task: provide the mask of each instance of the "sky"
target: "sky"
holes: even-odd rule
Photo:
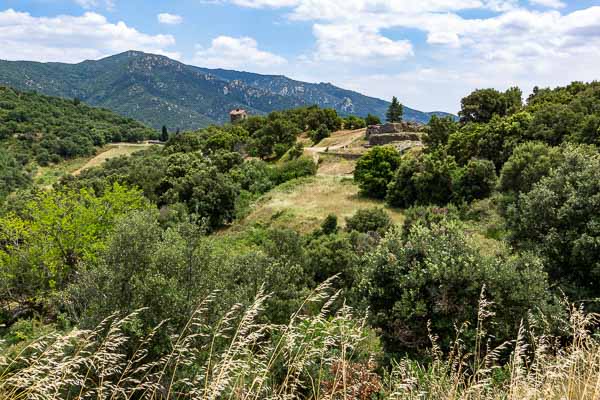
[[[475,89],[493,87],[502,90],[519,85],[527,95],[535,85],[542,87],[563,85],[575,80],[588,81],[600,79],[600,1],[576,0],[45,0],[0,0],[0,59],[67,62],[72,63],[99,58],[129,50],[137,50],[166,55],[185,63],[210,68],[223,68],[270,74],[279,74],[309,82],[327,82],[368,95],[385,99],[397,96],[405,105],[425,111],[444,111],[456,113],[460,107],[460,99]]]

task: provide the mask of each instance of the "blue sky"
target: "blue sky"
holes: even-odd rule
[[[534,86],[556,86],[574,80],[597,80],[600,63],[600,1],[532,0],[170,0],[0,0],[0,59],[75,62],[102,57],[130,49],[164,54],[189,64],[285,75],[301,80],[332,83],[370,95],[386,99],[396,94],[406,105],[427,111],[438,110],[457,112],[462,98],[475,88],[520,86],[526,93]]]

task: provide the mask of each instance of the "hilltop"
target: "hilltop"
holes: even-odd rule
[[[95,61],[88,60],[77,64],[0,61],[0,83],[22,90],[35,91],[49,95],[67,98],[77,98],[93,106],[105,107],[122,115],[136,119],[156,128],[166,125],[172,128],[191,129],[202,128],[214,123],[226,123],[230,109],[241,107],[256,115],[261,115],[274,111],[315,104],[321,107],[333,108],[342,115],[354,115],[365,116],[369,113],[383,117],[389,102],[339,88],[329,83],[309,83],[297,81],[284,76],[268,75],[218,69],[209,69],[186,65],[163,56],[130,51]],[[422,122],[427,122],[432,115],[447,115],[443,113],[427,113],[404,107],[404,119]]]

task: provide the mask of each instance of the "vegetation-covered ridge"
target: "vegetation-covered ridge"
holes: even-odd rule
[[[174,130],[178,128],[185,130],[202,128],[211,124],[228,122],[231,109],[244,108],[252,115],[263,115],[273,111],[313,105],[332,108],[343,115],[357,115],[363,117],[370,113],[383,118],[388,105],[385,101],[323,83],[316,84],[296,81],[283,76],[262,75],[244,72],[207,69],[186,65],[162,56],[129,51],[100,60],[72,64],[0,61],[0,84],[6,84],[21,90],[35,90],[49,95],[70,98],[79,98],[91,105],[105,107],[123,115],[137,119],[157,129],[164,124]],[[427,113],[407,108],[405,118],[426,123],[433,114],[445,115],[445,113]]]
[[[29,181],[32,173],[36,166],[45,166],[51,163],[58,163],[66,159],[93,155],[99,147],[112,142],[134,142],[157,137],[157,132],[131,119],[119,116],[110,111],[90,107],[77,100],[68,100],[31,93],[22,92],[6,87],[0,86],[0,167],[0,198]]]

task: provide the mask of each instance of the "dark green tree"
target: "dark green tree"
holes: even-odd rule
[[[437,115],[433,115],[430,120],[426,128],[427,135],[423,139],[428,148],[433,150],[446,145],[448,141],[449,136],[458,129],[458,125],[452,117],[438,117]]]
[[[394,96],[386,114],[386,118],[387,122],[393,123],[400,122],[402,121],[403,113],[403,105],[398,101],[397,97]]]
[[[490,196],[495,187],[497,181],[497,177],[495,167],[492,161],[484,160],[472,159],[464,167],[457,169],[453,177],[452,186],[454,200],[461,201],[470,202],[477,199],[482,199]]]
[[[163,142],[167,142],[169,138],[169,134],[166,126],[163,125],[161,133],[160,140]]]
[[[377,116],[370,114],[369,113],[365,119],[366,126],[377,125],[381,124],[381,119]]]
[[[374,208],[370,209],[360,209],[351,217],[346,219],[346,231],[350,232],[354,231],[364,233],[376,232],[383,236],[393,224],[393,223],[389,215],[381,208]]]
[[[383,199],[386,194],[388,185],[401,162],[401,155],[393,146],[379,146],[371,149],[358,160],[354,173],[354,179],[358,184],[362,194],[366,196]]]

